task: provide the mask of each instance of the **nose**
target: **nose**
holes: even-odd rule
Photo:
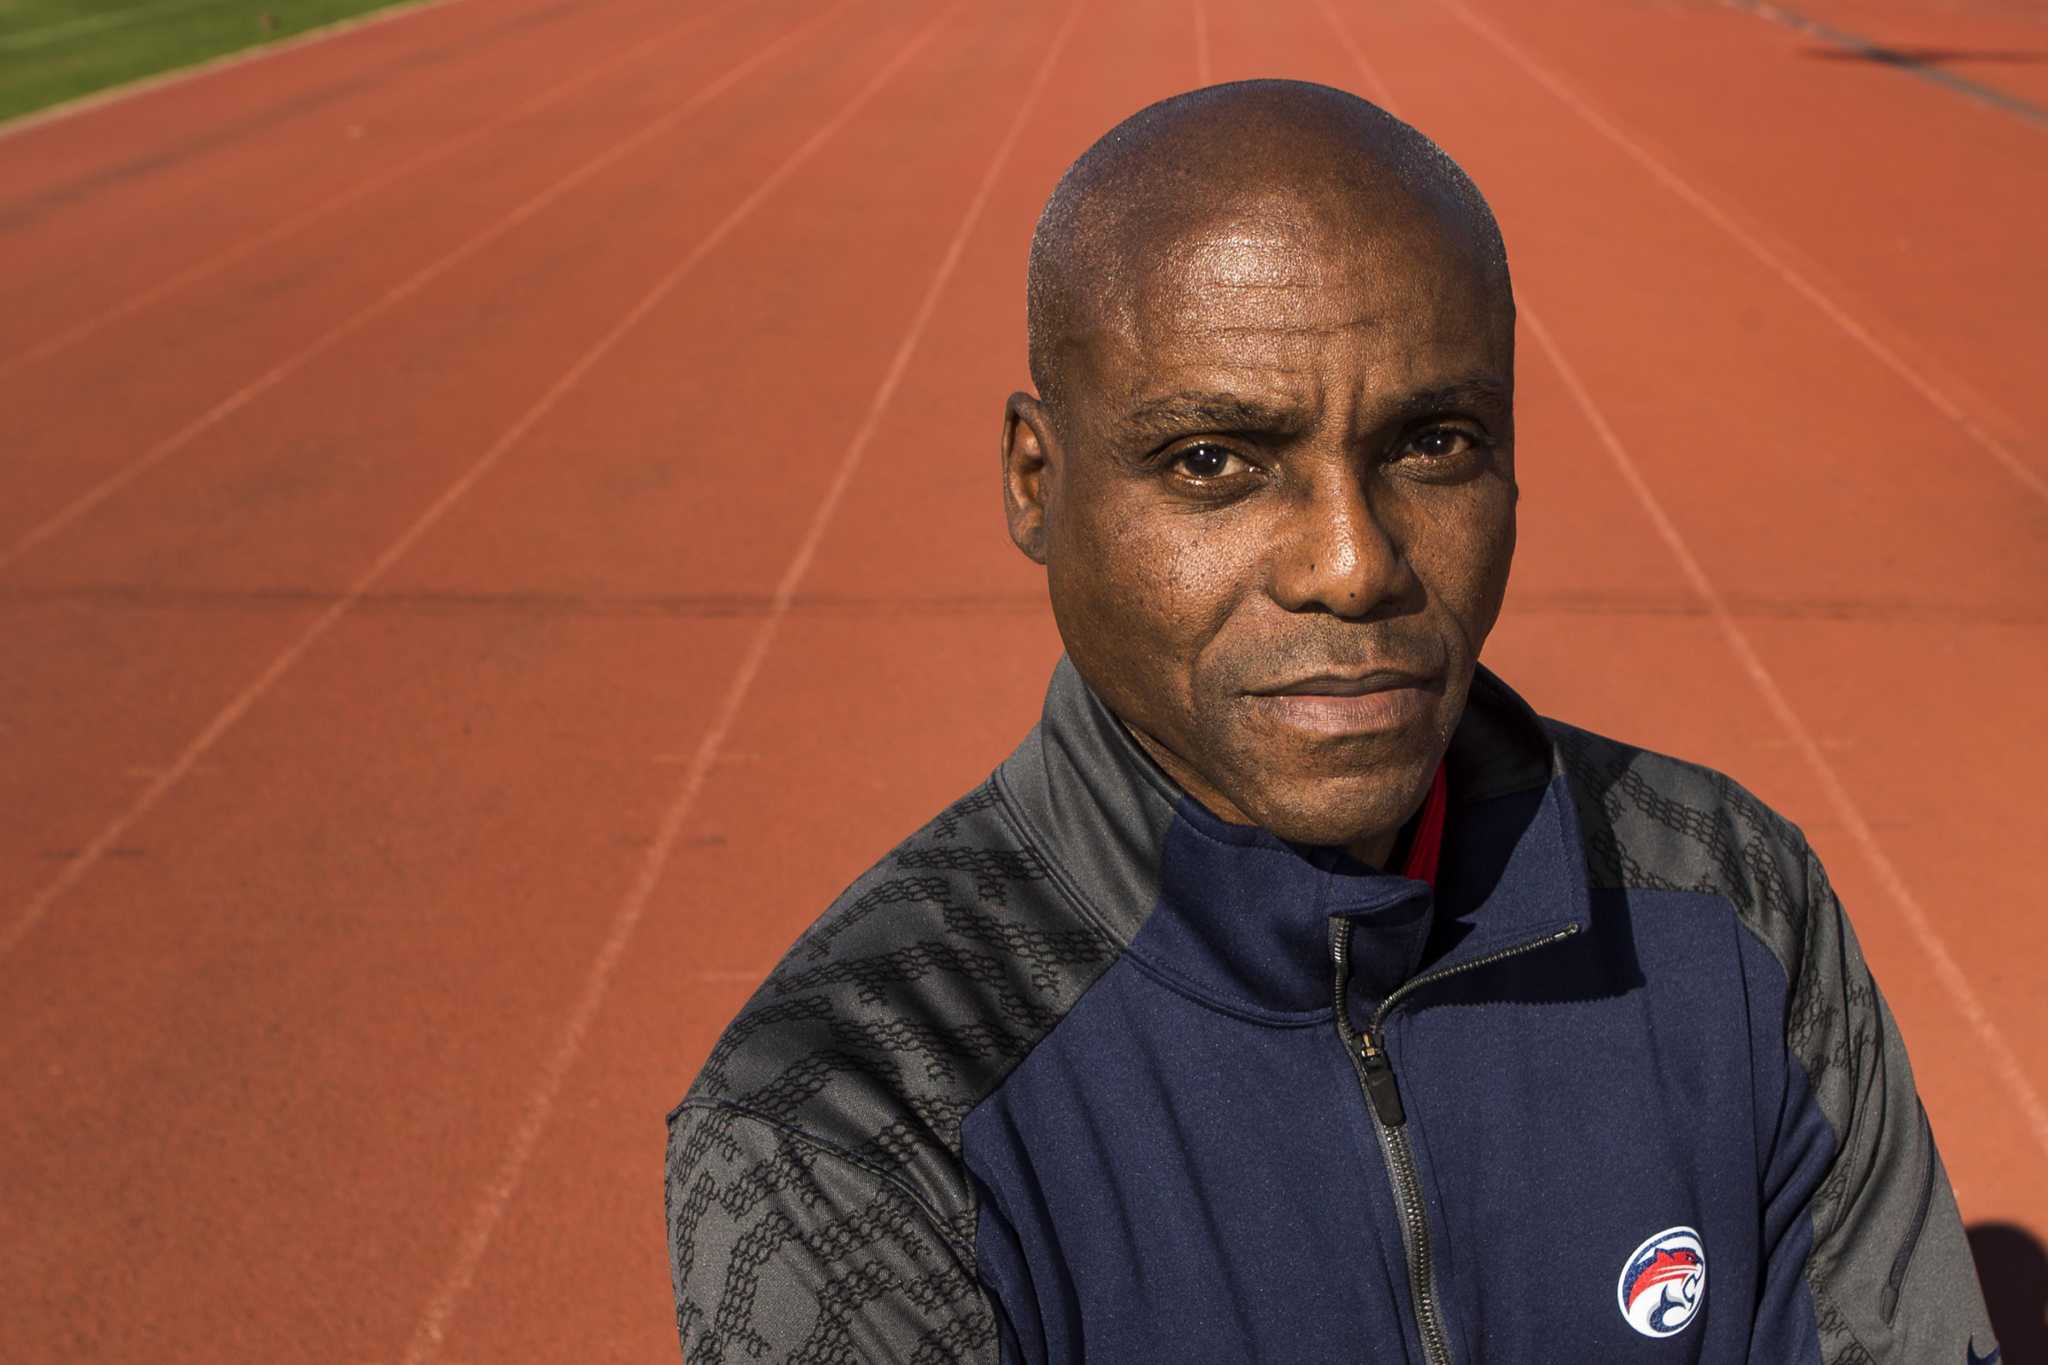
[[[1409,603],[1421,587],[1398,537],[1376,512],[1355,468],[1347,463],[1320,476],[1292,500],[1284,530],[1272,543],[1271,594],[1284,609],[1299,612],[1327,611],[1341,617],[1367,619],[1390,614]]]

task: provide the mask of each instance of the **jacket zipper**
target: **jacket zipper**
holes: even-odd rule
[[[1360,1081],[1362,1091],[1375,1119],[1381,1150],[1395,1198],[1410,1281],[1411,1297],[1427,1365],[1453,1365],[1436,1291],[1428,1220],[1394,1071],[1384,1047],[1384,1022],[1392,1010],[1421,987],[1569,938],[1578,932],[1579,925],[1571,924],[1544,937],[1503,948],[1470,961],[1414,977],[1383,999],[1362,1033],[1352,1027],[1346,1005],[1352,926],[1349,920],[1332,919],[1331,938],[1336,1026]]]

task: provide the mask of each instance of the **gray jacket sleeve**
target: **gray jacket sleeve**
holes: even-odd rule
[[[1765,1301],[1751,1358],[1758,1361],[1809,1359],[1815,1335],[1825,1365],[1959,1365],[1991,1358],[1996,1348],[1959,1212],[1914,1083],[1900,1033],[1868,970],[1856,938],[1817,860],[1807,851],[1803,937],[1788,944],[1790,986],[1784,1037],[1806,1083],[1789,1085],[1778,1147],[1771,1161]],[[1800,1301],[1810,1296],[1810,1320]]]
[[[665,1202],[679,1336],[688,1365],[714,1365],[722,1361],[839,1363],[906,1362],[910,1365],[994,1364],[998,1355],[994,1317],[965,1248],[957,1245],[903,1186],[862,1161],[745,1110],[713,1101],[690,1101],[671,1116]]]

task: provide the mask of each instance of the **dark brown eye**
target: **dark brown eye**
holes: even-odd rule
[[[1425,430],[1411,438],[1410,447],[1414,452],[1426,458],[1437,459],[1452,457],[1464,453],[1477,443],[1471,434],[1458,428],[1438,427]]]
[[[1242,460],[1226,448],[1208,444],[1198,444],[1178,453],[1174,458],[1174,467],[1184,476],[1199,480],[1213,480],[1238,471],[1243,464]]]

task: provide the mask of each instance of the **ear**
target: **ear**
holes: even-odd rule
[[[1056,435],[1046,404],[1027,392],[1012,393],[1005,406],[1002,436],[1002,459],[1005,512],[1012,540],[1027,557],[1040,564],[1046,563],[1047,496],[1059,454]]]

